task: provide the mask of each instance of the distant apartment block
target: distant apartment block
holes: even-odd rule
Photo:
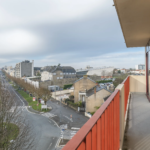
[[[94,76],[98,76],[102,78],[108,78],[112,77],[113,73],[114,67],[109,67],[95,68],[88,66],[84,69],[77,69],[76,72],[78,78],[80,78],[84,76],[84,75],[88,75],[89,77]]]
[[[34,75],[34,61],[31,62],[27,60],[21,62],[16,64],[15,69],[15,77],[19,78],[26,77],[33,77]]]
[[[143,64],[138,64],[140,65],[135,65],[135,69],[138,70],[145,70],[145,65]]]

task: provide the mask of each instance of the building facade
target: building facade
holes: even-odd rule
[[[86,112],[95,112],[97,110],[96,107],[100,107],[105,101],[104,97],[105,98],[111,95],[111,92],[103,88],[99,88],[98,86],[96,87],[95,88],[97,89],[92,88],[94,89],[91,89],[91,90],[87,92],[86,101]]]
[[[33,77],[34,75],[34,61],[31,62],[27,60],[21,62],[16,64],[15,69],[15,77],[19,78],[26,77]]]
[[[80,101],[85,102],[86,92],[88,90],[97,85],[96,82],[89,78],[90,77],[85,76],[81,78],[74,83],[74,102],[76,102]]]
[[[98,68],[90,69],[87,73],[88,76],[94,76],[92,75],[99,76],[102,78],[109,78],[113,76],[113,73],[114,67],[106,67],[102,68]]]
[[[92,112],[96,111],[96,106],[99,107],[104,103],[104,98],[112,94],[111,93],[109,90],[108,90],[104,88],[99,85],[94,81],[88,77],[86,76],[85,76],[81,78],[74,83],[74,93],[73,91],[74,97],[74,101],[75,103],[81,101],[83,105],[81,106],[85,108],[84,111],[88,112]]]
[[[41,74],[41,81],[45,81],[50,80],[55,82],[55,81],[59,80],[76,78],[76,72],[74,68],[69,66],[45,66],[47,67],[43,68],[43,72]]]

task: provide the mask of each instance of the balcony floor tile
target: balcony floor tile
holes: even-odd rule
[[[127,124],[127,131],[125,134],[124,146],[123,147],[128,149],[129,150],[150,150],[150,104],[145,94],[140,94],[135,93],[131,94],[131,99],[129,109],[129,120]]]

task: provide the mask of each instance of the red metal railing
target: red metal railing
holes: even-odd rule
[[[123,82],[122,84],[124,84],[124,116],[126,113],[127,109],[127,105],[129,96],[130,88],[130,77],[128,76]]]
[[[119,116],[120,110],[120,92],[119,90],[115,90],[112,94],[107,100],[96,112],[84,125],[70,141],[66,144],[62,150],[118,150],[120,147],[120,114]]]

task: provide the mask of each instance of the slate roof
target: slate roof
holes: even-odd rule
[[[96,87],[96,93],[103,89],[111,93],[112,93],[112,92],[108,90],[103,87],[101,87],[98,85],[97,85],[93,87],[86,92],[87,93],[86,96],[88,97],[94,94],[94,90]]]
[[[73,67],[69,66],[46,66],[41,70],[43,71],[47,71],[52,73],[56,71],[56,70],[60,70],[64,73],[76,73],[75,69]]]
[[[74,84],[79,81],[83,79],[85,77],[83,77],[79,79],[74,82]],[[95,81],[88,77],[86,78],[92,81],[92,82],[97,83]]]
[[[104,97],[104,101],[106,101],[110,96],[110,95],[106,97]]]
[[[41,70],[41,67],[34,67],[34,70]]]

